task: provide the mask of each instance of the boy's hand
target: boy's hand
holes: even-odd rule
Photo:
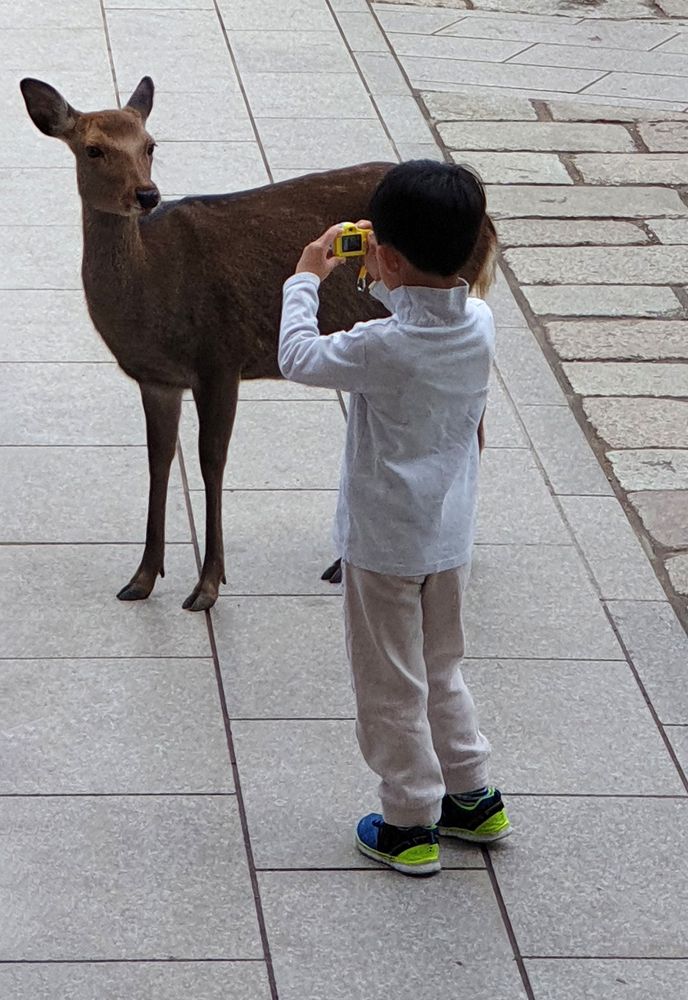
[[[368,220],[359,220],[356,224],[359,228],[368,230],[367,247],[367,251],[364,261],[367,270],[370,276],[373,281],[379,281],[380,277],[379,266],[377,260],[377,245],[374,234],[372,230],[372,223]]]
[[[318,276],[322,282],[335,268],[346,262],[346,258],[333,257],[332,252],[332,245],[335,238],[341,231],[341,223],[332,226],[317,239],[305,247],[294,273],[310,272]]]

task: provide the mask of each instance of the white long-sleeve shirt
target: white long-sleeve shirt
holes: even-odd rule
[[[390,292],[379,282],[370,290],[393,313],[390,317],[358,324],[349,331],[320,337],[317,319],[319,278],[308,272],[290,277],[284,285],[279,350],[279,367],[287,380],[351,392],[335,530],[336,549],[346,562],[370,571],[401,576],[429,575],[470,561],[474,534],[479,458],[477,428],[486,404],[489,375],[494,353],[494,320],[487,304],[469,296],[466,283],[448,289],[402,286]]]

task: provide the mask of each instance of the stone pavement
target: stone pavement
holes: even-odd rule
[[[20,1000],[359,1000],[363,997],[564,1000],[663,1000],[688,994],[688,890],[685,871],[688,749],[688,640],[618,500],[625,485],[645,522],[677,525],[665,551],[686,545],[670,505],[681,485],[684,327],[683,191],[666,156],[660,181],[650,149],[684,133],[660,127],[688,106],[688,82],[651,71],[649,49],[666,46],[665,60],[687,52],[688,22],[590,23],[588,19],[467,15],[465,44],[453,13],[368,5],[361,0],[139,0],[40,2],[0,2],[1,392],[0,831],[0,996]],[[195,458],[193,408],[188,402],[170,495],[167,575],[148,602],[127,607],[113,597],[138,561],[145,523],[146,459],[139,393],[116,367],[88,324],[80,293],[78,205],[70,156],[29,124],[16,87],[21,75],[46,77],[79,107],[107,106],[148,72],[159,86],[151,128],[159,141],[156,174],[165,195],[230,190],[357,160],[471,152],[485,174],[505,245],[505,266],[492,299],[499,327],[498,360],[490,406],[479,534],[469,605],[467,674],[495,748],[494,775],[508,795],[516,834],[491,853],[448,844],[440,877],[419,884],[369,866],[351,847],[352,821],[375,803],[374,784],[356,752],[337,592],[318,581],[327,562],[343,424],[336,397],[275,383],[245,386],[226,477],[225,511],[229,584],[210,616],[191,616],[179,608],[194,579],[202,485]],[[559,45],[568,65],[507,67],[518,52]],[[633,70],[577,64],[574,50],[639,58]],[[577,95],[572,115],[562,104],[607,73],[623,76],[595,98]],[[602,435],[602,469],[577,422],[585,412]],[[655,128],[619,107],[650,100]],[[626,76],[640,77],[646,98],[628,94]],[[648,448],[656,462],[643,480],[639,472]],[[618,110],[599,113],[600,95]]]

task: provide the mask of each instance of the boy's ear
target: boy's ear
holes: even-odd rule
[[[36,126],[40,131],[49,136],[66,139],[73,131],[80,113],[73,108],[69,104],[56,89],[44,82],[34,79],[26,78],[21,81],[20,86],[29,115]]]
[[[387,244],[377,244],[377,254],[378,260],[381,260],[385,268],[391,273],[396,274],[401,268],[403,260],[402,256],[391,246]]]
[[[154,83],[150,77],[144,76],[141,80],[127,103],[126,107],[137,111],[145,124],[153,106],[154,90]]]

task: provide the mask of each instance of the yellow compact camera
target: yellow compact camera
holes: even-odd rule
[[[368,230],[362,229],[350,222],[346,222],[342,224],[341,233],[335,238],[332,251],[334,256],[346,258],[363,256],[367,253]]]

